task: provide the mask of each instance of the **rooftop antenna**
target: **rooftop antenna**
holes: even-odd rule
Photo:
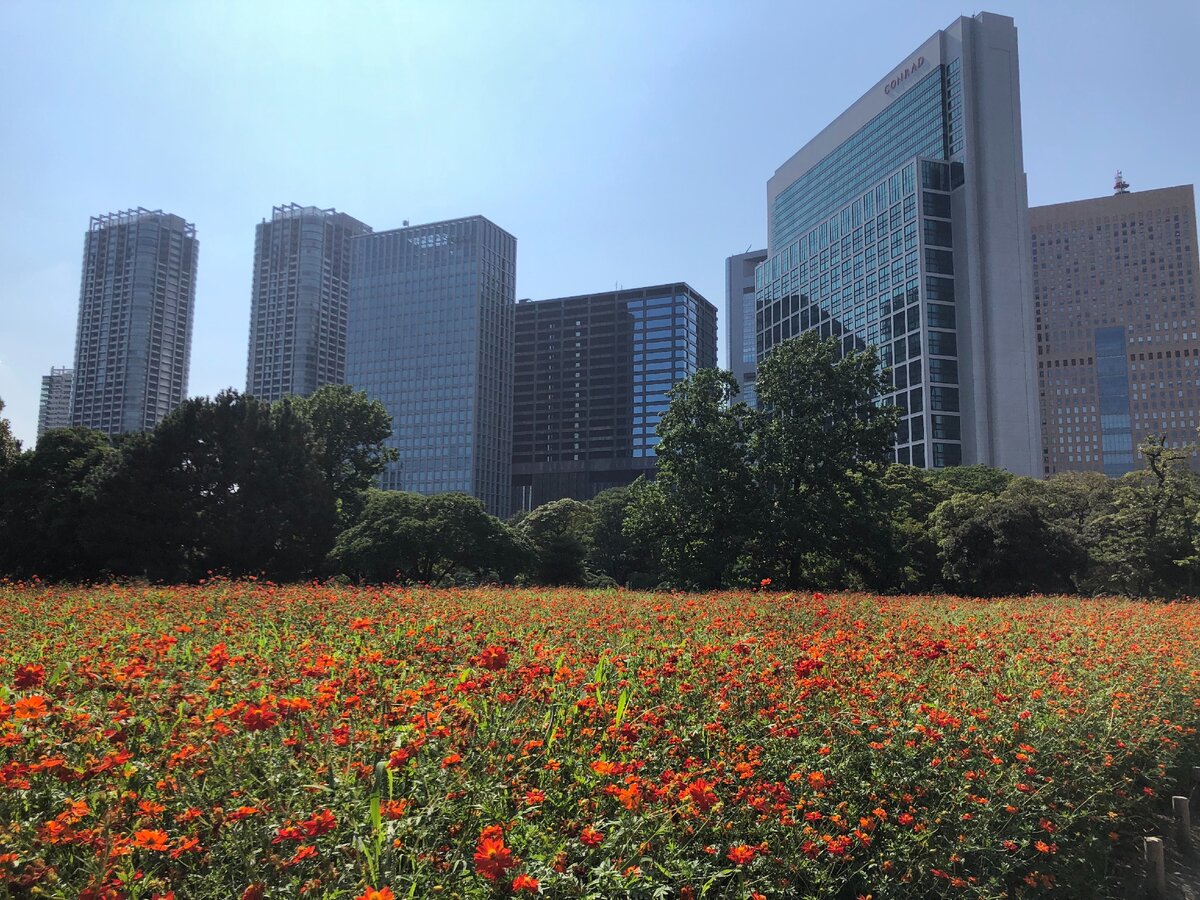
[[[409,227],[410,223],[408,219],[404,219],[402,223],[402,227]]]
[[[1114,195],[1124,194],[1128,194],[1130,185],[1124,178],[1121,170],[1117,170],[1116,173],[1113,187]]]
[[[753,245],[751,243],[746,249],[745,253],[749,253]]]

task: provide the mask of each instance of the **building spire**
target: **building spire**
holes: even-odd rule
[[[1125,181],[1121,170],[1117,170],[1116,173],[1113,187],[1114,195],[1119,194],[1125,194],[1129,193],[1129,183]]]

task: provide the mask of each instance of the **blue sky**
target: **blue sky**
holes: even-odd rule
[[[778,166],[938,28],[977,10],[945,2],[836,3],[675,0],[412,2],[5,2],[0,8],[0,391],[17,437],[34,440],[40,379],[54,365],[72,365],[83,237],[90,215],[141,206],[178,213],[197,225],[200,249],[190,394],[244,387],[254,227],[277,204],[295,202],[342,209],[378,229],[483,213],[518,237],[517,296],[542,298],[679,280],[688,281],[723,311],[723,258],[765,244],[765,184]],[[1040,1],[984,6],[1015,18],[1019,31],[1025,159],[1032,205],[1105,195],[1119,166],[1136,191],[1200,180],[1200,5],[1191,0],[1129,3]]]

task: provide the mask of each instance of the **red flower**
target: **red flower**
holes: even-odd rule
[[[686,786],[681,793],[681,798],[686,800],[690,799],[700,812],[707,812],[720,801],[712,789],[713,784],[703,779],[697,779]]]
[[[277,724],[279,718],[278,714],[264,703],[248,707],[242,717],[242,723],[248,732],[267,730]]]
[[[505,648],[497,645],[486,647],[475,659],[476,664],[487,670],[496,671],[505,669],[509,663],[509,655]]]
[[[318,856],[318,851],[313,845],[301,845],[291,860],[286,865],[295,865],[303,861]]]
[[[738,845],[731,848],[727,854],[727,858],[736,865],[744,865],[749,863],[755,858],[755,852],[754,848],[746,845]]]
[[[522,891],[535,894],[539,893],[540,887],[538,880],[525,873],[517,875],[512,884],[512,890],[514,893]]]
[[[490,881],[503,877],[507,871],[515,867],[517,863],[510,848],[505,845],[503,832],[500,826],[492,825],[484,829],[478,841],[474,857],[475,866],[478,874]]]
[[[45,670],[43,666],[38,664],[27,664],[16,667],[14,682],[15,687],[19,689],[26,689],[41,686],[45,681]]]
[[[395,896],[390,888],[386,887],[378,889],[369,886],[363,893],[355,898],[355,900],[395,900]]]
[[[580,835],[580,841],[586,846],[591,847],[599,845],[603,841],[604,836],[601,832],[589,825],[584,828]]]

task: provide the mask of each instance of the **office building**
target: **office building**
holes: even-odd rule
[[[70,427],[71,422],[70,413],[71,396],[74,379],[74,370],[66,367],[52,367],[50,374],[42,377],[37,434],[38,439],[48,430]]]
[[[274,207],[272,217],[257,225],[246,388],[248,393],[270,402],[286,395],[308,396],[323,385],[344,383],[352,237],[372,230],[361,222],[337,210],[291,205]]]
[[[768,259],[756,271],[756,353],[760,361],[778,342],[811,330],[840,341],[843,352],[875,344],[892,381],[883,400],[903,410],[894,459],[929,468],[982,462],[1023,474],[1041,473],[1026,182],[1023,165],[1016,28],[1010,18],[983,13],[956,21],[905,56],[865,94],[779,168],[768,183]]]
[[[767,250],[757,250],[729,257],[726,261],[726,338],[727,368],[734,374],[742,391],[740,398],[752,407],[756,404],[755,382],[757,363],[756,340],[755,268],[768,258]]]
[[[667,409],[669,388],[700,369],[716,367],[716,308],[684,282],[517,304],[512,485],[514,508],[528,510],[557,498],[590,499],[606,488],[630,484],[640,475],[653,476],[658,422]]]
[[[1113,196],[1035,207],[1030,212],[1042,438],[1042,472],[1090,470],[1118,476],[1140,465],[1135,448],[1147,435],[1162,434],[1171,445],[1194,443],[1200,423],[1200,341],[1197,337],[1197,302],[1200,296],[1195,196],[1191,185],[1130,193],[1119,172]]]
[[[192,332],[198,245],[194,225],[175,215],[140,208],[91,218],[85,241],[70,423],[114,434],[150,430],[186,398]]]
[[[509,509],[512,445],[512,393],[516,239],[481,215],[467,218],[360,235],[352,239],[351,294],[347,356],[347,383],[383,402],[393,419],[394,433],[390,443],[401,455],[381,476],[382,488],[432,494],[457,490],[478,497],[492,514],[505,515]]]

